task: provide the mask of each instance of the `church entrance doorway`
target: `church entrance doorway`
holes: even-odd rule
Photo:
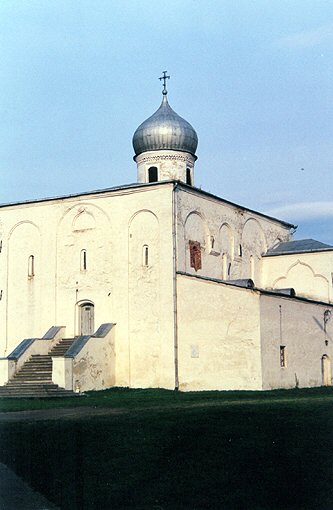
[[[80,304],[79,313],[79,317],[80,325],[79,332],[80,330],[80,335],[90,335],[94,333],[94,307],[93,303],[87,302]]]
[[[330,359],[327,355],[323,355],[322,360],[322,384],[325,386],[331,386],[332,383],[331,378],[331,363]]]

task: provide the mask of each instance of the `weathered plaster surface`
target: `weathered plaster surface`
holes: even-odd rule
[[[114,342],[107,346],[93,338],[75,359],[54,359],[53,380],[63,387],[94,389],[116,386],[175,388],[174,340],[178,330],[180,389],[258,389],[262,387],[262,369],[266,387],[292,387],[292,377],[267,372],[266,367],[275,364],[276,339],[275,306],[268,304],[265,316],[262,298],[260,319],[259,292],[178,275],[177,280],[177,300],[174,293],[174,251],[176,255],[176,269],[194,275],[226,280],[253,278],[256,287],[269,288],[295,287],[297,294],[332,302],[332,255],[328,253],[270,257],[262,257],[263,253],[277,242],[289,240],[290,234],[287,225],[180,185],[173,196],[174,182],[132,187],[39,202],[1,207],[2,249],[0,255],[0,356],[7,356],[23,338],[38,337],[53,324],[65,324],[68,338],[80,334],[80,304],[87,302],[94,304],[95,330],[101,323],[117,323]],[[302,325],[302,317],[309,317],[311,305],[290,300],[289,311],[284,311],[285,326],[293,338],[295,354],[316,339],[315,321],[308,319]],[[166,179],[181,174],[191,162],[183,154],[164,154],[162,150],[157,159],[140,159],[144,173],[153,161]],[[320,385],[317,360],[324,354],[331,356],[328,352],[313,352],[315,371],[308,370],[309,359],[294,368],[301,385]],[[189,241],[201,243],[201,268],[196,271],[190,264]],[[8,366],[0,360],[0,381],[8,377]],[[34,274],[28,274],[28,260],[34,255]],[[273,301],[284,307],[284,297]],[[86,255],[86,267],[82,267],[83,249]],[[294,316],[298,318],[299,328],[293,325]]]
[[[291,287],[295,289],[296,294],[312,299],[325,301],[333,303],[333,282],[332,278],[333,272],[333,251],[323,252],[303,253],[266,257],[263,258],[263,283],[266,288],[282,288]]]
[[[221,390],[234,389],[261,389],[260,327],[259,322],[259,294],[253,291],[186,276],[177,275],[178,311],[178,333],[179,377],[181,390],[217,389]]]
[[[7,356],[23,338],[42,335],[52,324],[66,324],[68,337],[79,334],[79,304],[86,301],[94,304],[95,328],[102,323],[117,323],[117,355],[115,359],[116,384],[120,386],[161,386],[174,387],[173,358],[173,284],[172,197],[173,183],[151,187],[122,189],[110,192],[8,206],[1,208],[2,234],[2,245],[0,271],[0,287],[3,291],[0,307],[0,356]],[[28,277],[28,259],[33,254],[35,258],[34,276]],[[87,250],[87,270],[81,270],[81,250]],[[149,246],[149,266],[144,268],[143,245]]]
[[[240,208],[232,204],[209,197],[203,196],[187,188],[178,188],[177,195],[177,244],[178,270],[214,278],[227,279],[252,278],[258,287],[262,286],[262,255],[279,240],[287,241],[290,237],[289,228],[283,224],[260,215]],[[200,242],[202,255],[202,268],[196,272],[189,264],[189,240]]]
[[[333,307],[325,305],[308,303],[293,299],[261,295],[260,300],[260,317],[261,339],[263,386],[263,389],[302,387],[320,386],[323,382],[322,377],[322,358],[325,354],[333,361]],[[280,368],[280,346],[286,346],[286,367]],[[324,318],[325,309],[331,311],[330,317],[325,326]]]
[[[80,352],[73,358],[73,367],[72,382],[74,391],[102,390],[114,386],[116,381],[115,372],[115,328],[112,328],[109,334],[102,338],[91,337]]]

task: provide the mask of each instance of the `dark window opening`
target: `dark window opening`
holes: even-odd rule
[[[86,271],[87,269],[87,252],[85,249],[81,251],[81,262],[80,266],[81,271]]]
[[[239,248],[239,257],[242,257],[242,246],[240,243]]]
[[[158,180],[158,171],[157,167],[150,167],[148,171],[148,182],[157,182]]]
[[[285,351],[286,347],[284,346],[280,346],[280,367],[282,368],[286,367],[286,353]]]
[[[30,255],[28,261],[28,277],[31,278],[35,275],[35,270],[34,255]]]
[[[197,271],[202,268],[201,255],[201,247],[199,242],[193,241],[189,241],[190,253],[190,267],[192,267]]]
[[[192,185],[192,180],[191,171],[188,167],[186,170],[186,184],[191,185]]]
[[[144,245],[143,250],[143,265],[146,267],[148,267],[149,263],[149,250],[148,245]]]

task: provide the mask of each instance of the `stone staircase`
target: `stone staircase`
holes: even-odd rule
[[[59,357],[63,356],[72,344],[74,342],[75,338],[66,339],[64,338],[56,345],[50,350],[49,355],[54,357],[59,356]]]
[[[78,394],[60,387],[52,382],[52,356],[63,356],[73,342],[74,338],[69,339],[63,339],[55,346],[51,349],[47,355],[32,355],[17,372],[11,380],[4,386],[0,387],[0,397],[5,398],[32,398],[55,397],[59,397],[78,396]]]

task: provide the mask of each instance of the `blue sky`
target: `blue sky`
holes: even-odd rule
[[[164,69],[171,75],[168,85],[170,106],[196,128],[199,139],[195,184],[227,199],[299,225],[298,237],[314,237],[333,245],[333,0],[154,0],[1,0],[0,5],[0,199],[0,203],[92,190],[136,181],[136,171],[131,140],[136,127],[157,109],[161,100],[161,85],[158,79]]]

